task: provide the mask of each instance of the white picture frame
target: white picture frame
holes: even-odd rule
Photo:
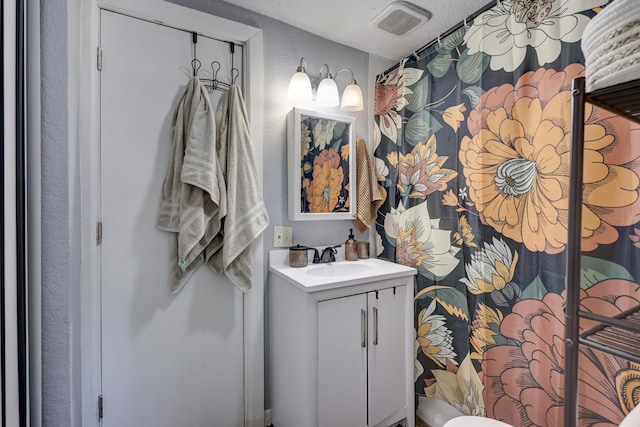
[[[316,111],[294,108],[287,116],[288,140],[288,203],[289,219],[294,221],[317,220],[342,220],[355,218],[356,208],[356,197],[352,196],[356,193],[355,136],[355,118]]]

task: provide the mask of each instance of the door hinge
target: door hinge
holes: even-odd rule
[[[97,47],[97,70],[100,71],[102,70],[102,49],[99,47]]]
[[[97,222],[96,225],[96,244],[99,245],[102,243],[102,232],[103,228],[102,226],[102,222]]]
[[[103,417],[103,397],[104,396],[100,395],[98,397],[98,415],[99,419],[102,419]]]

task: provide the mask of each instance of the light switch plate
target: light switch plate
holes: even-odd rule
[[[292,246],[292,236],[293,232],[292,227],[282,226],[274,226],[274,236],[273,247],[288,247]]]

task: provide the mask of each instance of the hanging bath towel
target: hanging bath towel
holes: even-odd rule
[[[384,201],[383,190],[378,184],[375,170],[367,149],[364,139],[359,139],[356,144],[356,162],[357,178],[356,183],[357,187],[356,216],[354,223],[359,231],[363,233],[374,223],[377,217],[377,211]]]
[[[172,123],[172,154],[162,190],[162,194],[156,222],[158,228],[172,233],[170,289],[174,292],[179,292],[196,269],[204,263],[206,249],[221,231],[221,222],[226,213],[226,192],[223,172],[218,161],[215,140],[215,117],[207,90],[195,76],[187,86],[174,115]]]
[[[218,105],[218,152],[224,167],[224,174],[227,187],[227,214],[223,223],[223,247],[217,251],[207,251],[207,259],[210,266],[219,272],[224,272],[234,285],[246,293],[252,286],[252,263],[251,244],[267,227],[269,220],[262,196],[262,183],[257,173],[248,118],[242,92],[233,84]]]

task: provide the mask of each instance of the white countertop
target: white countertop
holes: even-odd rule
[[[305,292],[313,292],[341,287],[361,284],[376,281],[415,275],[418,271],[414,268],[375,258],[361,259],[354,261],[344,261],[344,254],[339,247],[335,262],[316,264],[311,263],[313,257],[310,251],[309,264],[305,267],[290,267],[288,263],[289,250],[274,250],[269,252],[269,271]]]

